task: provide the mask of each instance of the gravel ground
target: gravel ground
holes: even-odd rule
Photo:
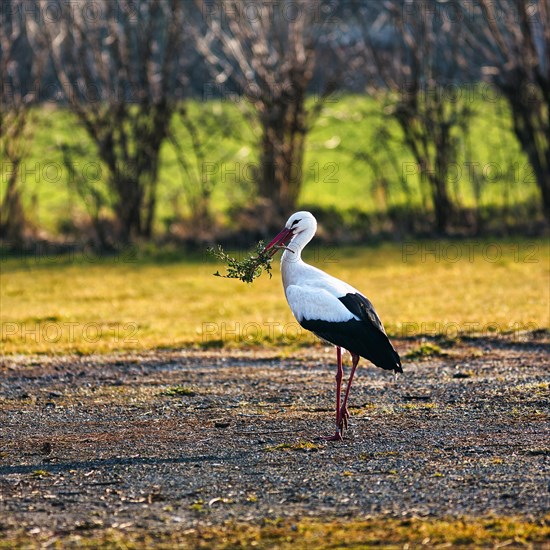
[[[309,349],[277,358],[274,352],[187,351],[105,356],[5,357],[0,367],[0,533],[23,529],[29,532],[69,532],[107,527],[167,531],[201,525],[216,525],[230,519],[253,521],[278,517],[451,516],[496,514],[539,518],[550,511],[550,368],[548,344],[540,341],[518,342],[480,340],[451,346],[445,356],[403,362],[405,373],[395,382],[392,375],[363,363],[350,397],[350,429],[344,442],[324,442],[319,436],[333,433],[334,353],[329,347]],[[419,343],[399,342],[401,352]]]

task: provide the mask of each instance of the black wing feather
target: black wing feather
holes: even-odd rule
[[[380,368],[397,372],[403,372],[399,355],[392,345],[372,304],[367,298],[358,293],[349,293],[339,299],[359,320],[354,319],[344,322],[337,323],[319,320],[302,320],[301,325],[305,328],[313,332],[319,337],[333,344],[344,348],[353,353],[367,359]]]
[[[373,304],[364,296],[358,293],[353,294],[349,293],[344,296],[339,298],[339,299],[349,311],[362,320],[370,323],[384,334],[386,333],[381,321],[374,308]]]

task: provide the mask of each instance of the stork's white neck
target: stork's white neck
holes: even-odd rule
[[[294,263],[301,259],[301,255],[302,251],[311,240],[315,234],[315,228],[308,228],[294,236],[286,247],[289,250],[285,250],[281,258],[281,263]]]
[[[314,228],[308,228],[294,236],[286,247],[287,248],[282,255],[281,260],[281,269],[284,289],[290,284],[294,283],[300,272],[309,267],[302,260],[301,255],[302,251],[314,236],[316,229]]]

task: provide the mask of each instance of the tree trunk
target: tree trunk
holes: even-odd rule
[[[435,220],[435,227],[438,234],[445,235],[447,232],[452,211],[452,204],[449,198],[445,179],[447,175],[443,174],[436,174],[430,178],[430,182],[432,189],[432,197],[434,206]]]
[[[532,148],[526,151],[535,174],[538,187],[541,194],[543,213],[548,224],[550,225],[550,171],[542,166],[539,155],[530,153]],[[549,161],[550,161],[550,150],[548,150],[547,155]],[[546,163],[550,167],[550,162]]]
[[[447,233],[451,216],[453,209],[453,205],[448,193],[447,182],[448,167],[450,162],[456,158],[456,153],[449,135],[450,127],[447,122],[418,112],[411,113],[406,109],[401,109],[396,116],[405,136],[405,142],[412,153],[420,169],[421,183],[428,182],[435,218],[435,231],[442,236]]]
[[[110,176],[109,186],[115,197],[115,213],[120,229],[120,239],[125,244],[136,238],[140,237],[148,239],[152,237],[157,197],[157,190],[160,150],[163,142],[167,135],[173,107],[165,100],[159,104],[143,103],[132,112],[124,104],[103,114],[105,120],[116,120],[116,124],[109,126],[102,132],[105,122],[101,117],[87,125],[88,131],[98,146],[99,156],[108,167]],[[129,125],[129,130],[124,128],[125,123]]]
[[[143,197],[146,201],[144,208],[142,230],[142,235],[149,240],[153,234],[153,229],[157,200],[157,193],[160,152],[162,144],[168,135],[168,130],[170,123],[172,113],[174,109],[167,100],[165,100],[152,107],[146,104],[141,116],[144,117],[145,126],[149,129],[149,138],[143,141],[144,149],[142,157],[146,162],[145,168],[137,176],[142,178],[141,182],[142,188],[146,190]],[[148,178],[145,182],[143,178]]]
[[[258,186],[259,195],[270,201],[280,217],[285,218],[295,210],[303,179],[303,160],[305,145],[306,130],[305,125],[305,109],[303,101],[294,104],[281,102],[273,106],[262,118],[263,133],[261,145],[260,172]]]
[[[550,172],[546,171],[542,171],[537,173],[537,180],[541,193],[544,212],[545,217],[548,224],[550,225]]]
[[[432,197],[434,206],[436,226],[436,230],[441,236],[447,233],[453,208],[452,202],[449,196],[447,181],[448,172],[450,163],[456,160],[456,149],[453,144],[450,132],[451,125],[445,120],[443,104],[439,103],[436,107],[435,126],[434,130],[435,160],[435,172],[432,183]]]
[[[21,244],[23,240],[25,224],[25,219],[23,207],[21,201],[21,196],[17,185],[17,181],[19,170],[19,162],[15,162],[7,184],[5,195],[0,210],[0,236],[13,244]]]
[[[115,207],[117,218],[120,225],[120,239],[123,244],[128,244],[135,238],[142,235],[142,224],[141,211],[143,198],[143,194],[136,181],[125,179],[120,179],[112,184],[118,188],[119,197]],[[117,177],[115,174],[111,177]]]
[[[508,99],[513,112],[514,130],[523,150],[528,158],[535,175],[537,185],[541,194],[543,213],[548,224],[550,224],[550,127],[539,128],[543,123],[543,109],[525,105],[514,96],[509,96]]]

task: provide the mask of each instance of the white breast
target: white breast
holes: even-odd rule
[[[300,322],[304,320],[322,320],[330,322],[343,322],[358,318],[349,311],[339,299],[349,293],[357,293],[358,291],[350,285],[329,275],[322,271],[305,263],[301,259],[295,262],[283,261],[282,265],[283,283],[287,300],[295,318]]]

